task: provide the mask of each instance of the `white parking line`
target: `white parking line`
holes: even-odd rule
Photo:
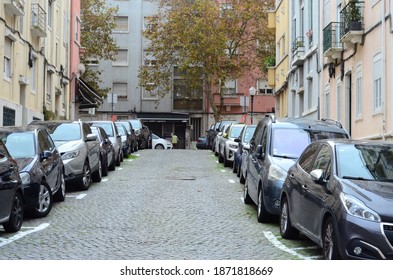
[[[292,255],[304,260],[310,260],[316,258],[310,257],[308,257],[298,253],[293,249],[288,248],[288,247],[283,244],[276,238],[272,232],[268,231],[264,231],[264,234],[267,239],[276,247],[279,249],[284,251]]]
[[[117,168],[118,171],[123,170],[123,169],[124,168],[121,167]]]
[[[102,182],[104,182],[108,181],[108,178],[102,178]]]
[[[77,196],[75,195],[66,195],[66,197],[78,199],[82,199],[88,194],[82,194],[78,195]]]
[[[36,227],[34,227],[30,230],[24,231],[22,230],[26,228],[22,226],[21,230],[14,235],[13,235],[9,238],[0,238],[0,247],[4,246],[11,243],[12,242],[22,238],[26,236],[27,235],[40,231],[44,229],[50,225],[49,223],[44,223]],[[30,227],[25,227],[28,228],[32,228]]]
[[[224,173],[227,171],[224,169],[219,170]]]
[[[236,182],[232,179],[229,179],[228,181],[229,183],[234,184]]]

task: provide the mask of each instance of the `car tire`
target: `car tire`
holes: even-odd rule
[[[110,172],[111,171],[114,171],[116,167],[116,163],[114,150],[112,153],[112,157],[111,162],[108,168]]]
[[[102,161],[100,156],[98,163],[98,168],[92,175],[92,181],[95,182],[100,182],[102,179]]]
[[[58,202],[63,202],[65,200],[66,192],[66,186],[64,176],[64,172],[62,171],[61,170],[60,185],[58,189],[54,195],[54,200]]]
[[[240,177],[241,172],[242,174],[241,166],[237,167],[237,172],[236,173],[237,177],[241,178]]]
[[[242,184],[245,184],[246,181],[246,177],[243,176],[243,172],[240,172],[239,182]]]
[[[90,187],[92,181],[91,176],[91,172],[90,167],[87,161],[85,161],[83,168],[83,172],[82,177],[80,181],[80,189],[83,190],[88,190]]]
[[[107,176],[108,174],[108,159],[107,154],[103,157],[102,168],[102,176]]]
[[[287,199],[287,198],[284,197],[281,202],[281,206],[279,218],[280,233],[283,238],[288,239],[296,239],[299,237],[300,231],[295,228],[291,225],[291,221],[290,217],[289,206]]]
[[[164,149],[164,146],[162,144],[158,144],[153,148],[156,149],[162,149],[160,150]]]
[[[120,162],[123,162],[124,160],[124,154],[122,148],[120,151]]]
[[[270,222],[271,220],[271,216],[267,211],[264,204],[263,197],[263,193],[262,188],[259,188],[258,192],[257,211],[257,218],[258,222],[263,223]]]
[[[229,167],[230,165],[230,161],[227,160],[227,153],[225,148],[223,154],[223,161],[224,167]]]
[[[340,257],[338,249],[338,244],[335,227],[334,224],[332,217],[328,217],[325,222],[323,227],[322,246],[323,252],[323,256],[325,260],[336,260],[340,259]]]
[[[37,204],[31,210],[31,215],[36,218],[41,218],[47,216],[51,210],[53,205],[53,197],[52,192],[48,184],[44,181],[43,180],[40,184]]]
[[[120,152],[119,150],[115,163],[116,166],[120,166],[121,164]]]
[[[234,159],[232,166],[232,171],[233,173],[237,173],[238,167],[237,169],[236,159]]]
[[[247,204],[252,204],[253,202],[249,194],[248,189],[248,184],[247,179],[244,186],[244,203]]]
[[[10,233],[19,231],[22,225],[23,221],[23,201],[22,196],[20,192],[16,192],[13,201],[10,216],[8,221],[4,223],[3,222],[3,227],[6,232]]]

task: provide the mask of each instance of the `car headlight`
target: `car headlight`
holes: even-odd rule
[[[287,175],[287,172],[278,166],[276,165],[271,165],[269,169],[269,173],[268,178],[270,180],[279,180],[284,181]]]
[[[77,156],[81,153],[80,152],[79,150],[73,150],[75,151],[70,151],[63,154],[61,158],[64,160],[73,159],[71,158],[79,157]]]
[[[31,178],[29,173],[27,172],[21,172],[20,174],[21,180],[23,185],[29,185],[31,182]]]
[[[352,196],[347,194],[341,193],[340,198],[346,210],[350,215],[367,220],[380,222],[381,220],[380,216],[374,211],[369,208],[361,201]]]

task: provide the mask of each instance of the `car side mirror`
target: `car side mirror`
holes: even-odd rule
[[[98,139],[97,136],[98,135],[92,134],[88,134],[86,138],[86,141],[96,141]]]
[[[233,142],[240,143],[241,143],[241,140],[238,138],[237,138],[233,140],[235,141]]]
[[[258,145],[256,149],[256,155],[257,159],[264,160],[265,158],[265,153],[264,153],[262,145]]]
[[[221,136],[223,135],[223,132],[217,132],[219,133],[216,135]]]
[[[310,177],[311,175],[312,180],[318,183],[326,183],[326,181],[323,176],[324,172],[322,169],[315,169],[310,172]]]
[[[244,149],[248,151],[250,150],[250,145],[248,144],[244,144],[243,146],[243,150]]]
[[[49,159],[53,157],[53,153],[50,151],[44,151],[42,154],[41,159],[42,161],[45,160]]]

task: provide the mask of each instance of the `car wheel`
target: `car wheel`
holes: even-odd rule
[[[107,176],[108,174],[108,156],[106,153],[104,157],[103,156],[102,169],[102,176]]]
[[[249,194],[248,189],[248,184],[247,179],[244,186],[244,203],[247,204],[252,204],[253,201],[252,200]]]
[[[323,241],[322,246],[323,252],[323,256],[325,260],[335,260],[340,259],[340,256],[338,250],[338,245],[336,233],[332,217],[328,217],[325,222],[323,228]]]
[[[11,210],[10,216],[8,221],[4,223],[3,222],[3,227],[6,232],[15,232],[19,231],[22,225],[23,221],[23,202],[21,194],[17,192],[14,197]]]
[[[242,185],[243,184],[246,182],[246,178],[244,177],[243,172],[240,172],[240,176],[239,181]]]
[[[61,170],[60,181],[60,185],[57,191],[54,195],[55,202],[56,201],[61,202],[65,200],[66,192],[66,188],[64,176],[64,172],[62,171]]]
[[[114,171],[116,166],[115,154],[113,150],[112,152],[112,157],[111,162],[108,169],[110,170],[108,171]]]
[[[120,151],[120,162],[123,162],[124,160],[124,154],[122,148]]]
[[[240,166],[238,167],[237,168],[237,172],[236,173],[237,177],[241,178],[240,177],[241,172],[242,174],[241,167],[242,166]]]
[[[53,198],[51,190],[49,186],[46,182],[42,181],[39,188],[38,199],[36,206],[32,209],[32,216],[36,217],[37,218],[41,218],[47,216],[51,210],[53,203]]]
[[[115,163],[116,166],[120,166],[121,164],[120,152],[119,150]]]
[[[91,184],[91,171],[89,165],[87,161],[85,161],[83,168],[83,174],[82,178],[80,182],[80,186],[81,190],[88,190]]]
[[[279,218],[280,232],[281,236],[286,239],[295,239],[299,236],[300,232],[295,228],[291,225],[291,222],[288,203],[287,198],[284,197],[281,202],[281,209]]]
[[[271,218],[270,214],[267,211],[264,204],[263,197],[263,193],[262,188],[259,188],[258,193],[257,213],[257,218],[258,222],[263,223],[270,222]]]
[[[102,161],[100,156],[98,163],[98,168],[92,175],[92,181],[95,182],[100,182],[102,179]]]
[[[156,149],[164,149],[164,146],[162,144],[158,144],[153,148]]]
[[[237,167],[236,160],[234,159],[232,167],[232,171],[233,173],[237,173]]]
[[[223,156],[223,161],[224,167],[229,167],[230,165],[230,161],[227,160],[227,154],[226,149],[224,149]]]

